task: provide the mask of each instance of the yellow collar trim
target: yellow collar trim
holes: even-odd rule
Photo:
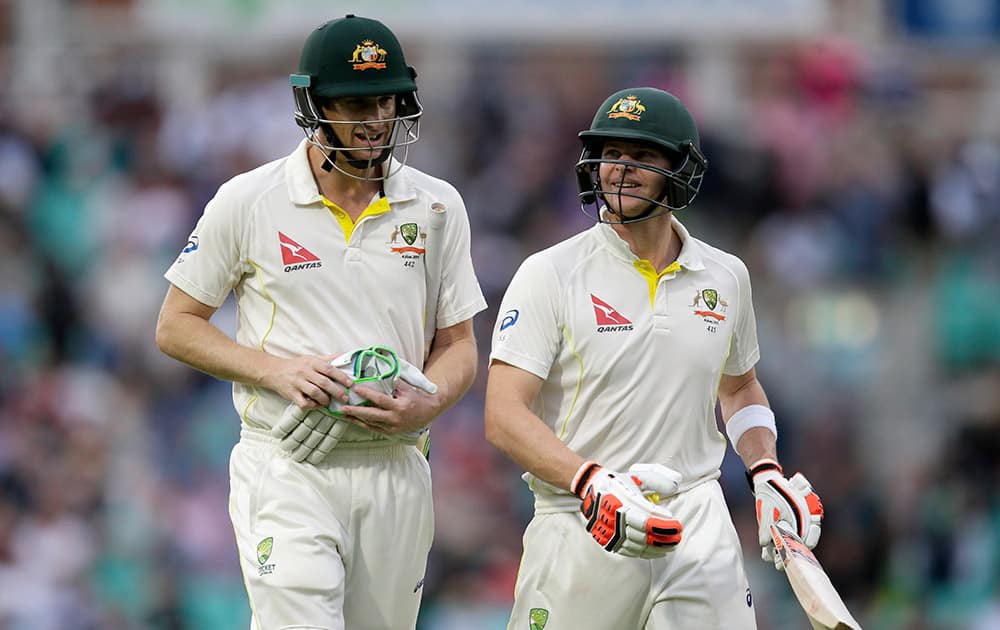
[[[633,265],[646,280],[648,285],[651,308],[654,308],[656,291],[660,280],[664,275],[676,273],[681,270],[681,265],[676,260],[661,271],[657,273],[651,263],[645,259],[633,260]]]
[[[356,226],[362,222],[366,217],[380,215],[390,211],[390,205],[387,197],[380,197],[369,205],[358,218],[356,222],[352,220],[348,213],[324,196],[321,196],[323,204],[329,208],[343,230],[345,237],[345,242],[349,242],[352,234]]]

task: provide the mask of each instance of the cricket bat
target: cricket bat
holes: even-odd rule
[[[852,616],[827,575],[814,555],[786,523],[780,522],[776,525],[771,525],[770,530],[776,551],[784,564],[785,572],[796,598],[804,610],[813,628],[817,630],[862,630],[860,625]]]

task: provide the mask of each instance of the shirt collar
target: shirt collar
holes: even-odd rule
[[[672,216],[672,225],[676,233],[680,236],[682,243],[682,247],[677,259],[677,262],[684,268],[689,270],[696,271],[705,269],[698,242],[690,234],[687,229],[683,226],[675,216]]]
[[[291,202],[296,205],[309,205],[321,202],[321,196],[312,173],[307,152],[309,144],[307,140],[303,139],[287,159],[285,167],[285,176]]]
[[[676,261],[682,268],[694,271],[701,270],[705,268],[696,240],[692,238],[687,230],[678,220],[675,216],[671,216],[671,226],[681,239],[681,250]],[[628,245],[608,223],[598,223],[595,227],[605,246],[615,255],[631,264],[640,259],[631,250]]]
[[[287,159],[285,167],[285,176],[291,202],[300,206],[322,203],[322,198],[314,178],[308,156],[308,140],[303,139]],[[391,156],[384,165],[392,175],[383,182],[384,195],[391,204],[411,200],[417,196],[414,184],[406,168]]]
[[[391,175],[384,180],[383,187],[384,194],[391,203],[397,203],[411,200],[417,197],[417,191],[408,169],[393,157],[391,157],[386,161],[385,166]]]

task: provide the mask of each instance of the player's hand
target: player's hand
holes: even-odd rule
[[[388,394],[367,384],[354,386],[350,393],[369,401],[368,405],[346,405],[341,408],[341,412],[349,416],[352,420],[368,429],[388,436],[407,435],[415,437],[427,426],[440,411],[441,404],[436,395],[438,388],[418,368],[398,356],[399,371],[392,394]]]
[[[327,406],[336,401],[346,402],[348,400],[347,389],[354,383],[350,376],[331,364],[336,355],[320,356],[304,355],[288,359],[274,357],[269,370],[262,379],[262,384],[303,409],[308,410]]]
[[[810,549],[814,548],[820,538],[823,515],[822,503],[805,476],[798,472],[787,480],[779,464],[772,459],[763,459],[754,463],[747,472],[747,477],[755,496],[759,543],[762,547],[762,559],[773,563],[778,571],[784,568],[779,555],[775,551],[769,525],[785,521]]]
[[[351,421],[372,431],[389,436],[405,434],[419,434],[438,414],[440,403],[436,397],[401,380],[397,383],[394,395],[390,396],[366,386],[357,386],[353,389],[369,400],[371,404],[362,406],[346,405],[341,410]]]
[[[571,485],[571,491],[582,499],[581,510],[585,520],[587,530],[598,544],[608,551],[630,557],[647,558],[661,557],[676,547],[681,541],[682,525],[664,510],[648,500],[640,488],[640,483],[627,475],[610,471],[591,461],[583,464],[577,472]],[[667,484],[661,489],[669,490],[669,474],[661,479]],[[676,491],[674,487],[670,494]]]
[[[331,362],[332,366],[341,370],[353,379],[354,385],[348,389],[347,405],[356,406],[368,405],[372,402],[363,393],[373,389],[378,392],[391,396],[395,393],[397,383],[401,379],[432,394],[437,393],[437,386],[428,379],[421,371],[404,359],[398,356],[396,352],[385,346],[374,345],[358,348],[335,357]],[[344,415],[342,401],[334,400],[327,406],[334,415]]]
[[[329,414],[325,409],[306,410],[291,402],[286,408],[281,418],[271,431],[271,435],[277,439],[282,449],[286,451],[293,460],[300,462],[307,461],[316,464],[323,460],[337,444],[348,426],[346,422]]]

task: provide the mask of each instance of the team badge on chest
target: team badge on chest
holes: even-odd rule
[[[416,260],[426,253],[427,229],[414,222],[394,226],[389,238],[390,251],[400,255],[404,263],[403,267],[416,267]]]
[[[692,304],[688,306],[693,307],[693,314],[701,318],[706,323],[708,332],[716,333],[718,329],[718,325],[726,319],[726,312],[728,308],[728,302],[721,297],[716,289],[709,288],[696,291]]]

